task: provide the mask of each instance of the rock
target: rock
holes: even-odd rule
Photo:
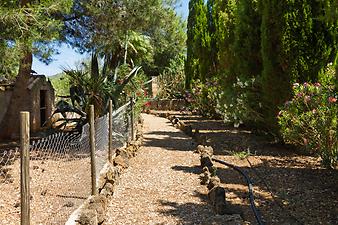
[[[240,215],[236,214],[234,215],[220,215],[212,216],[208,218],[204,221],[203,220],[202,225],[225,225],[223,224],[230,225],[244,225],[248,224],[244,222]]]
[[[21,206],[21,202],[16,202],[14,205],[15,208],[17,208]]]
[[[129,162],[127,158],[123,158],[121,155],[117,155],[119,156],[116,156],[113,162],[114,166],[120,166],[125,169],[126,168],[128,168],[129,164]]]
[[[45,196],[47,193],[47,189],[44,189],[41,193],[42,196]]]
[[[110,163],[106,163],[100,173],[100,175],[98,181],[98,188],[99,192],[109,183],[115,186],[118,182],[119,177],[121,173],[121,167],[113,166],[114,165]]]
[[[200,158],[201,165],[202,169],[204,167],[208,167],[209,169],[210,171],[210,169],[213,165],[212,161],[209,155],[205,154],[202,154]]]
[[[205,146],[204,151],[204,153],[208,154],[210,156],[214,155],[213,154],[213,148],[210,146]]]
[[[200,154],[203,155],[201,154],[206,154],[210,156],[211,158],[213,154],[213,148],[210,146],[206,146],[199,144],[196,149],[195,152]]]
[[[33,168],[33,170],[39,169],[39,166],[34,165]]]
[[[129,146],[125,149],[118,149],[116,150],[116,154],[117,156],[121,156],[126,159],[131,158],[131,156],[130,152],[134,151],[132,146]]]
[[[202,154],[204,151],[205,146],[202,145],[198,145],[195,151],[193,152],[200,154]]]
[[[113,195],[115,187],[116,186],[111,183],[106,183],[100,192],[100,194],[106,196],[104,197],[109,197]]]
[[[227,213],[225,196],[226,198],[226,192],[224,188],[219,186],[215,186],[209,191],[208,196],[212,206],[217,214],[223,215]]]
[[[67,207],[73,207],[74,206],[74,202],[69,201],[67,202],[62,206]]]
[[[179,119],[175,117],[173,117],[172,122],[174,125],[178,123],[179,121]]]
[[[193,134],[192,130],[192,126],[190,125],[186,126],[185,125],[182,129],[185,134],[189,136],[192,136]]]
[[[95,210],[96,212],[97,221],[99,224],[103,222],[105,220],[106,216],[107,206],[108,202],[106,197],[102,195],[96,195],[91,198],[90,198],[88,207],[87,209],[91,210]]]
[[[92,209],[91,210],[87,209],[83,209],[80,214],[79,217],[76,221],[77,222],[81,225],[98,225],[98,220],[96,211]]]
[[[199,178],[200,180],[200,184],[205,185],[207,185],[208,184],[211,177],[209,172],[205,171],[207,172],[202,173]]]
[[[209,181],[207,186],[208,190],[210,190],[216,186],[219,186],[220,184],[220,179],[216,176],[212,177],[211,177]]]
[[[192,135],[195,140],[198,146],[199,145],[203,145],[203,146],[207,145],[207,137],[204,135],[200,134],[200,132],[198,128],[196,130],[195,128],[195,133]]]

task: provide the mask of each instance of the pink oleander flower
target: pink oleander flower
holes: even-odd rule
[[[306,87],[308,87],[310,85],[306,82],[304,82],[303,86]]]
[[[302,97],[304,95],[302,94],[304,93],[300,92],[295,96],[298,97]]]
[[[328,100],[330,103],[334,103],[338,101],[337,100],[335,97],[330,96],[328,99]]]
[[[305,96],[304,97],[304,102],[306,103],[310,101],[311,99],[311,97],[307,95]]]
[[[314,86],[319,87],[321,86],[321,84],[317,82],[314,84]]]

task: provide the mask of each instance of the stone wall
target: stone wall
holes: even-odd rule
[[[0,90],[0,124],[6,112],[7,108],[8,105],[12,94],[12,91],[10,90]]]
[[[158,99],[154,100],[151,100],[149,109],[152,110],[168,110],[177,111],[184,110],[186,106],[186,101],[183,99]]]
[[[40,106],[40,91],[45,91],[46,97],[45,95],[46,101],[46,112],[45,116],[47,121],[49,120],[53,112],[54,108],[54,101],[55,99],[54,90],[51,85],[48,84],[50,83],[43,80],[32,89],[30,93],[31,105],[31,111],[30,109],[31,115],[31,128],[32,132],[40,131],[41,127]]]

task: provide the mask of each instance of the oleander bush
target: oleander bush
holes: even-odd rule
[[[329,80],[326,75],[326,79],[319,83],[307,83],[301,84],[295,83],[293,86],[293,98],[289,101],[287,101],[282,109],[279,113],[278,118],[282,136],[285,142],[301,147],[310,153],[319,155],[322,159],[322,164],[326,167],[333,168],[337,165],[338,159],[338,112],[337,91],[334,80],[334,75]]]

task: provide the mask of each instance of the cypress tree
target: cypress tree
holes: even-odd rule
[[[262,84],[265,125],[272,132],[277,133],[278,129],[276,116],[280,106],[291,97],[291,84],[295,82],[316,81],[321,70],[325,68],[328,63],[333,61],[336,51],[335,41],[333,32],[334,26],[330,25],[319,19],[324,10],[324,6],[322,2],[307,0],[301,0],[297,1],[289,0],[285,1],[269,0],[263,0],[262,11],[261,37],[262,55],[263,61]]]
[[[186,80],[186,88],[189,89],[192,80],[199,79],[205,82],[209,69],[209,58],[208,54],[210,47],[210,37],[208,33],[208,26],[207,9],[205,4],[203,0],[191,0],[189,3],[189,12],[187,28],[187,58],[185,66]]]
[[[279,106],[283,104],[285,100],[291,97],[291,78],[289,73],[287,73],[288,63],[288,59],[285,54],[282,44],[283,38],[283,32],[285,29],[285,12],[288,6],[286,1],[272,0],[263,0],[261,32],[261,47],[263,64],[262,79],[262,97],[265,127],[269,130],[274,132],[278,132],[278,126],[276,118]]]
[[[235,60],[234,64],[236,77],[240,82],[245,84],[233,91],[234,97],[233,97],[237,102],[240,98],[241,104],[234,102],[236,106],[241,121],[245,123],[251,123],[251,125],[257,125],[262,122],[260,98],[261,96],[259,83],[259,79],[261,75],[262,69],[261,42],[261,29],[260,31],[261,19],[260,4],[255,0],[239,0],[237,6],[235,15],[236,17],[236,24],[234,36],[235,36],[234,48],[234,56]]]

